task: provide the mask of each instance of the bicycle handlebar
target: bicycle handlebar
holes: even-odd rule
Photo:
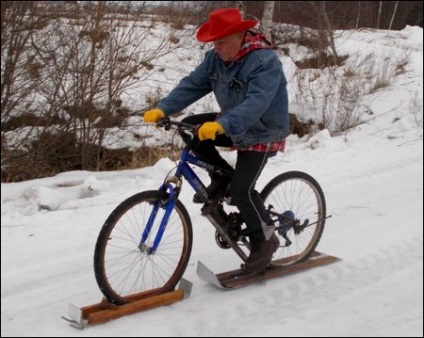
[[[193,133],[196,133],[197,126],[195,125],[185,123],[178,121],[172,120],[168,117],[164,117],[157,121],[156,126],[158,127],[162,127],[166,130],[170,130],[172,125],[173,126],[177,127],[177,129],[184,131],[189,131]]]

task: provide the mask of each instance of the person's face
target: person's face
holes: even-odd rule
[[[218,40],[213,41],[215,51],[220,57],[224,61],[228,62],[233,60],[237,54],[241,47],[241,43],[245,32],[239,32],[234,34]]]

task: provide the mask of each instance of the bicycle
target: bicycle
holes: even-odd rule
[[[190,258],[193,237],[191,220],[187,209],[179,198],[184,178],[204,202],[201,211],[216,229],[215,236],[216,242],[220,248],[227,249],[232,248],[245,263],[247,256],[243,247],[250,251],[250,245],[246,235],[243,220],[238,212],[227,213],[223,206],[231,204],[227,188],[212,195],[208,193],[205,185],[194,171],[191,165],[210,172],[218,172],[222,175],[232,175],[228,171],[211,165],[199,159],[185,146],[181,153],[174,175],[168,174],[159,188],[138,193],[121,202],[107,218],[100,232],[96,243],[94,257],[94,267],[96,280],[101,291],[110,302],[121,305],[140,298],[162,294],[173,290],[182,277]],[[270,267],[290,265],[307,260],[315,250],[322,235],[326,219],[326,204],[323,191],[317,181],[309,174],[299,171],[289,171],[278,175],[269,181],[261,191],[261,195],[275,225],[276,234],[280,237],[280,246],[274,254]],[[195,137],[195,126],[164,118],[155,125],[166,130],[174,129],[179,132]]]

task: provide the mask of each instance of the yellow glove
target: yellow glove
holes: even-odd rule
[[[217,134],[223,134],[224,130],[222,126],[217,122],[205,122],[198,130],[198,136],[201,141],[202,141],[206,139],[210,139],[215,140]]]
[[[155,123],[162,118],[166,116],[165,115],[163,111],[161,109],[155,108],[156,109],[149,110],[144,113],[143,117],[143,121],[146,122],[151,122]]]

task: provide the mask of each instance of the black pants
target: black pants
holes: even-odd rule
[[[193,141],[186,135],[182,134],[184,141],[189,144],[193,152],[202,160],[213,165],[217,165],[234,172],[231,182],[230,188],[230,192],[232,200],[239,210],[246,224],[248,233],[251,238],[259,240],[269,239],[273,232],[273,228],[269,226],[272,222],[261,198],[259,192],[255,190],[256,182],[267,162],[268,158],[275,155],[275,152],[242,151],[238,151],[237,156],[236,167],[232,168],[221,156],[215,146],[224,147],[233,147],[232,139],[224,134],[218,135],[215,140],[207,140],[201,141],[196,137]],[[215,121],[218,113],[207,113],[186,117],[182,122],[195,125],[200,125],[206,122]]]

